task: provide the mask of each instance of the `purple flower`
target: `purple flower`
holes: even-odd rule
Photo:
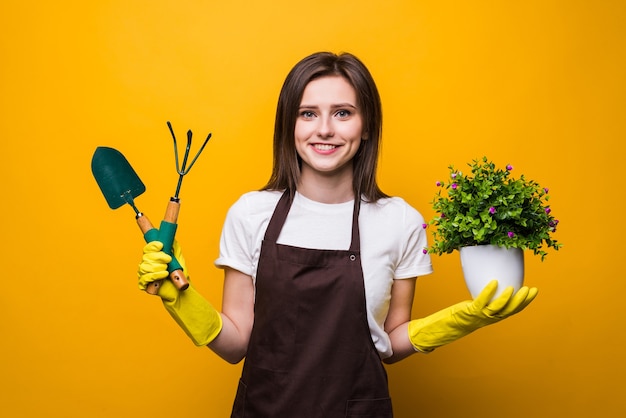
[[[428,252],[429,251],[425,248],[422,250],[423,254],[427,254]]]
[[[489,212],[490,214],[494,214],[496,211],[495,206],[494,208],[493,206],[489,208]]]
[[[548,206],[546,209],[545,207],[545,213],[548,214],[552,211],[551,210]]]
[[[507,235],[508,235],[509,238],[513,238],[515,235],[513,232],[509,231]]]
[[[442,218],[446,218],[446,217],[445,213],[441,213],[440,217]]]
[[[439,181],[437,181],[436,184],[437,187],[439,187],[443,184]]]
[[[513,170],[513,166],[509,164],[506,166],[506,170],[510,171]]]
[[[559,222],[558,220],[554,219],[549,221],[549,226],[552,230],[553,232],[555,231],[557,226]]]
[[[452,173],[451,176],[452,179],[455,179],[457,177],[457,173]]]
[[[545,188],[543,189],[546,194],[549,192],[549,188]]]
[[[456,190],[458,186],[457,183],[453,183],[451,186],[452,189],[455,190]]]
[[[425,229],[429,226],[428,225],[427,223],[423,223],[422,226],[423,229]]]

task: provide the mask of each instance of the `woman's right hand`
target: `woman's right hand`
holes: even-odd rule
[[[146,244],[143,248],[143,255],[138,269],[139,289],[145,291],[149,284],[155,281],[167,278],[169,274],[168,271],[168,265],[172,260],[171,256],[162,251],[163,245],[160,241],[153,241]],[[178,242],[175,239],[172,246],[172,252],[183,271],[184,276],[189,280],[188,272],[181,248]],[[167,282],[160,286],[158,294],[163,298],[163,291],[168,289],[162,289],[165,284],[167,287]]]
[[[146,244],[143,248],[143,256],[138,268],[138,283],[140,290],[145,291],[149,284],[157,280],[161,280],[167,278],[169,274],[168,269],[168,264],[173,260],[171,256],[162,251],[163,243],[157,241],[153,241]]]

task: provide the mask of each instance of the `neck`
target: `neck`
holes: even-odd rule
[[[299,183],[297,187],[298,192],[307,198],[322,203],[333,204],[340,203],[344,203],[354,199],[353,184],[353,177],[351,172],[347,175],[338,176],[335,174],[325,175],[321,173],[313,173],[303,169]]]

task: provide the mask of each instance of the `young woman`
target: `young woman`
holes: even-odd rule
[[[167,280],[158,291],[167,310],[197,345],[206,345],[231,364],[246,358],[231,417],[393,417],[383,362],[395,362],[417,352],[427,352],[522,310],[536,295],[536,289],[523,288],[514,295],[511,288],[490,303],[498,283],[490,283],[476,300],[462,302],[423,319],[410,320],[416,277],[433,272],[429,256],[422,251],[427,245],[422,216],[402,199],[385,195],[377,186],[376,171],[382,124],[381,105],[377,88],[367,68],[354,55],[320,52],[304,58],[289,72],[279,96],[274,133],[274,164],[270,180],[261,190],[244,194],[229,210],[222,233],[219,258],[215,262],[225,273],[222,312],[216,310],[191,287],[181,293]],[[139,285],[142,290],[152,281],[167,277],[167,264],[172,258],[161,251],[161,242],[147,243],[139,270]],[[176,242],[173,253],[184,267],[182,253]]]

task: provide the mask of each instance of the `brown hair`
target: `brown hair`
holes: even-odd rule
[[[369,71],[357,57],[348,53],[335,54],[328,52],[318,52],[303,59],[294,66],[287,76],[280,92],[276,114],[273,148],[273,169],[269,181],[261,190],[288,190],[293,195],[299,180],[301,161],[296,151],[294,133],[298,111],[305,87],[313,80],[321,77],[337,75],[346,79],[355,89],[363,120],[363,132],[367,139],[363,140],[353,161],[354,171],[353,186],[355,197],[363,195],[367,201],[374,201],[387,196],[377,185],[376,173],[382,128],[382,113],[380,97],[374,81]]]

